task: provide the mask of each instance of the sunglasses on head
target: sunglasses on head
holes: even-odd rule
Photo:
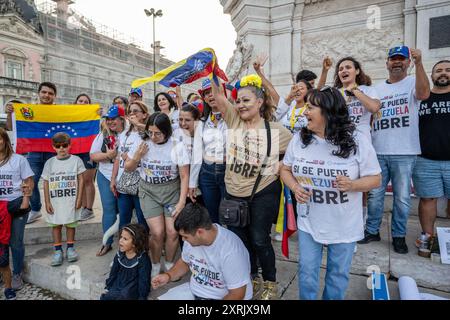
[[[63,148],[67,148],[69,145],[69,143],[57,143],[53,144],[53,147],[57,149],[60,149],[61,147]]]
[[[320,89],[320,92],[324,92],[324,91],[328,90],[332,91],[332,87],[327,85],[323,87]]]

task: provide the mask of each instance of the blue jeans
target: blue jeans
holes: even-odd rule
[[[118,202],[119,214],[120,218],[119,229],[126,225],[130,223],[132,218],[133,209],[135,209],[137,218],[139,224],[143,225],[148,232],[148,227],[147,223],[140,206],[139,198],[137,195],[135,196],[132,195],[119,193]]]
[[[387,155],[377,155],[382,172],[382,183],[380,187],[370,191],[368,195],[368,214],[366,224],[366,231],[371,234],[378,234],[384,211],[384,206],[385,190],[390,180],[392,180],[393,198],[392,227],[392,237],[406,237],[407,222],[411,206],[411,179],[417,156],[399,155],[401,156]]]
[[[25,252],[24,240],[24,236],[25,226],[28,219],[28,214],[18,217],[12,219],[11,229],[10,246],[11,251],[12,255],[13,267],[13,275],[20,275],[23,269]]]
[[[97,182],[101,200],[103,213],[102,219],[102,223],[103,233],[105,233],[115,222],[119,213],[118,207],[118,203],[117,199],[111,191],[110,188],[110,182],[99,170],[97,173]],[[111,245],[113,242],[113,237],[109,237],[107,241],[107,245]]]
[[[225,185],[224,181],[225,171],[225,164],[206,164],[204,161],[200,170],[199,179],[199,188],[202,193],[203,200],[213,223],[219,223],[219,206],[221,201],[225,195]]]
[[[31,210],[40,212],[42,205],[39,190],[39,181],[46,161],[56,155],[55,153],[43,152],[29,152],[26,157],[34,174],[33,178],[34,180],[34,187],[32,195],[30,200],[30,204]]]
[[[323,249],[323,244],[314,241],[311,235],[298,229],[299,249],[299,274],[298,278],[299,296],[300,300],[317,300],[320,286],[320,273]],[[347,243],[329,244],[327,248],[327,261],[325,283],[322,300],[343,300],[348,286],[349,276],[350,269],[355,246],[355,242]]]

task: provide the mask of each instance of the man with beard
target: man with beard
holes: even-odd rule
[[[419,49],[410,49],[405,46],[390,48],[386,65],[389,72],[389,79],[374,87],[382,101],[381,109],[373,115],[372,140],[382,171],[382,186],[369,192],[368,203],[368,214],[365,233],[365,238],[357,243],[364,244],[373,241],[380,241],[379,229],[381,224],[384,210],[384,203],[385,189],[388,183],[392,180],[393,194],[393,202],[392,223],[391,227],[394,251],[401,254],[405,254],[409,251],[405,241],[407,225],[411,204],[410,190],[411,178],[417,155],[421,153],[418,129],[418,117],[420,101],[427,99],[430,94],[430,85],[422,63],[422,55]],[[411,63],[411,58],[414,58],[415,70],[415,76],[408,76],[408,69]]]
[[[421,256],[429,256],[430,252],[429,250],[431,237],[434,232],[434,225],[437,214],[437,199],[444,196],[450,200],[450,60],[443,60],[436,63],[432,70],[431,78],[434,85],[429,98],[421,102],[419,113],[419,129],[421,149],[422,153],[417,159],[416,166],[413,173],[413,179],[416,195],[420,197],[419,208],[419,216],[422,229],[422,234],[416,242]]]

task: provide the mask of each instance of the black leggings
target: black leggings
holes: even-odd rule
[[[258,274],[257,259],[261,265],[263,280],[276,282],[276,278],[275,255],[270,236],[272,224],[278,214],[281,192],[281,184],[278,179],[259,192],[255,194],[253,200],[249,205],[251,218],[250,225],[244,228],[232,227],[227,228],[238,235],[245,245],[249,252],[251,265],[251,273],[253,277]],[[245,198],[238,198],[226,193],[226,199],[239,199],[248,200],[249,197]]]

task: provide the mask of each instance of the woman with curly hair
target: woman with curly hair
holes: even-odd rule
[[[281,183],[278,176],[278,166],[280,154],[284,154],[292,134],[278,122],[272,122],[274,106],[270,104],[270,99],[263,88],[261,78],[256,75],[250,75],[241,79],[236,85],[237,97],[235,107],[230,103],[224,94],[212,80],[213,95],[218,109],[224,116],[224,120],[228,128],[226,152],[227,156],[225,176],[225,198],[229,200],[244,201],[248,203],[250,218],[250,223],[244,227],[229,226],[230,230],[237,234],[245,244],[250,254],[251,270],[254,288],[254,298],[269,300],[277,298],[275,255],[270,236],[272,223],[278,214],[281,189]],[[257,258],[261,266],[264,283],[258,276]]]
[[[355,243],[364,237],[362,206],[362,193],[377,187],[381,184],[380,167],[374,150],[370,142],[363,134],[355,133],[355,126],[350,119],[345,100],[337,89],[325,87],[320,90],[314,89],[307,94],[308,107],[305,113],[309,124],[295,135],[288,147],[281,170],[282,181],[294,192],[297,201],[299,249],[299,299],[318,299],[320,269],[324,244],[328,245],[327,254],[327,267],[323,299],[343,299],[348,285],[349,274]]]

